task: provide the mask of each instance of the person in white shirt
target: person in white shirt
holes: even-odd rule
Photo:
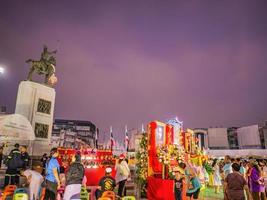
[[[35,200],[39,199],[39,192],[41,185],[43,181],[44,180],[42,175],[36,171],[28,169],[24,171],[21,171],[21,174],[26,177],[29,184],[29,192],[30,196],[29,199],[31,200]]]
[[[124,192],[125,184],[127,180],[130,175],[130,170],[126,161],[125,162],[125,157],[122,153],[119,158],[118,162],[115,167],[116,171],[115,179],[117,184],[119,185],[118,192],[118,194],[121,198]]]

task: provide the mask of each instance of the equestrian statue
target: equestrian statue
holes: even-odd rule
[[[31,64],[31,67],[28,75],[27,80],[32,81],[32,76],[34,72],[35,72],[40,75],[44,75],[45,77],[45,82],[43,82],[47,85],[53,86],[57,81],[55,74],[56,59],[54,55],[55,55],[57,51],[56,50],[51,52],[49,52],[47,47],[45,44],[44,47],[43,51],[41,55],[41,59],[39,61],[37,60],[28,59],[26,62]]]

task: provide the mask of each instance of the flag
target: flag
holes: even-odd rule
[[[112,151],[114,146],[115,145],[115,141],[113,136],[112,127],[110,127],[110,146]]]
[[[96,128],[95,135],[95,148],[98,148],[98,136],[99,130],[100,129]]]
[[[127,152],[129,148],[129,138],[128,134],[127,125],[125,127],[125,142],[124,140],[125,144],[125,148]]]

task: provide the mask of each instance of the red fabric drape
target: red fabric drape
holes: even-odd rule
[[[86,168],[85,171],[85,175],[87,179],[87,181],[86,185],[89,186],[97,186],[99,183],[100,179],[104,176],[105,176],[105,168],[95,168],[97,169],[90,168]],[[115,173],[116,173],[114,168],[112,168],[112,177],[115,178]]]
[[[147,195],[148,199],[149,200],[174,200],[174,181],[172,180],[165,180],[157,178],[152,177],[148,177]]]
[[[170,126],[168,125],[166,125],[165,130],[166,128],[165,133],[165,145],[166,145],[170,144],[171,140],[170,142]]]
[[[172,126],[171,125],[167,125],[166,127],[166,131],[165,135],[166,133],[165,139],[166,137],[165,145],[169,145],[173,144],[173,139],[174,141],[173,136],[173,132],[174,130]]]
[[[161,164],[158,160],[156,150],[156,143],[155,139],[156,135],[156,130],[157,126],[156,122],[151,122],[149,125],[150,129],[150,133],[149,146],[150,144],[149,155],[150,159],[149,160],[149,165],[153,167],[152,168],[155,173],[161,173],[162,171],[162,166]]]

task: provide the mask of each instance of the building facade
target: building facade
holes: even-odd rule
[[[89,121],[74,120],[56,119],[53,125],[53,128],[51,140],[51,144],[52,146],[56,146],[68,148],[80,148],[83,146],[87,146],[93,148],[95,147],[96,143],[96,129],[97,131],[96,125]]]
[[[229,145],[227,132],[227,128],[208,128],[208,143],[209,149],[229,149]]]
[[[5,106],[0,106],[0,115],[5,115],[7,112],[7,107]]]
[[[262,124],[260,125],[259,130],[260,138],[261,146],[263,149],[267,149],[267,120]]]
[[[237,129],[239,128],[235,127],[231,127],[227,129],[227,133],[229,146],[229,149],[239,149],[239,145],[238,140]]]
[[[201,150],[206,149],[208,149],[208,129],[202,128],[195,128],[197,129],[193,129],[194,133],[198,139],[199,142],[198,143]]]
[[[226,149],[267,149],[267,120],[261,126],[255,125],[243,127],[218,128],[200,128],[194,129],[194,133],[195,133],[199,140],[199,145],[201,149],[221,150]]]
[[[253,125],[241,127],[237,129],[238,143],[239,149],[261,149],[260,135],[259,130],[259,126],[260,125],[256,124],[254,125]]]

